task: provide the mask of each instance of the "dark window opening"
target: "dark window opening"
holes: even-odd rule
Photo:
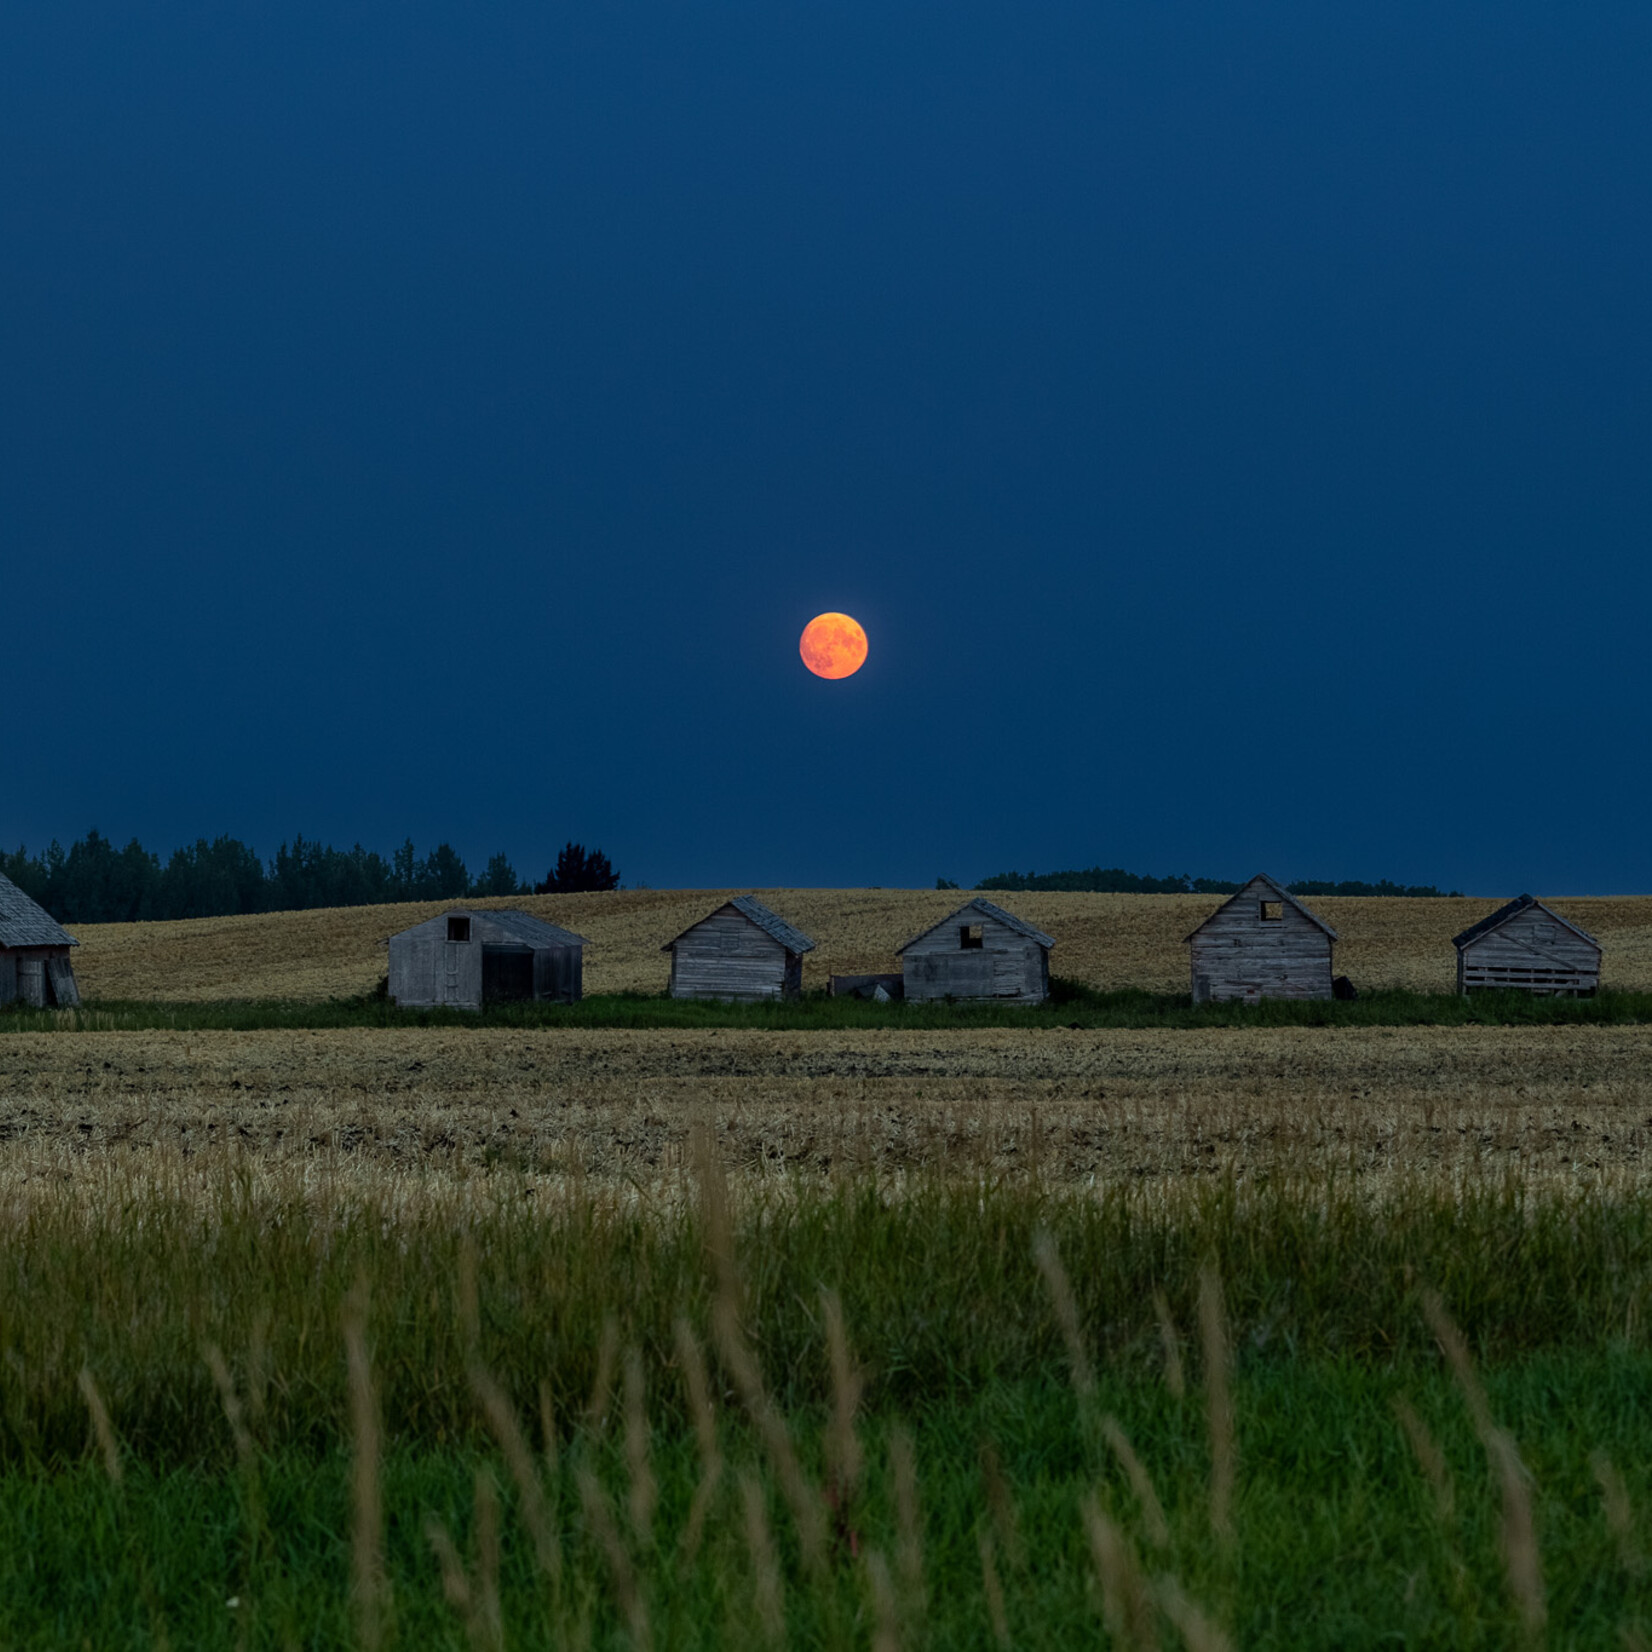
[[[984,945],[982,926],[978,924],[961,926],[960,931],[960,948],[965,949],[982,949]]]
[[[1269,901],[1265,900],[1260,903],[1260,917],[1262,922],[1282,922],[1283,916],[1283,903],[1278,901]]]
[[[471,939],[471,921],[469,917],[449,917],[447,921],[447,938],[449,942],[463,942],[468,943]]]

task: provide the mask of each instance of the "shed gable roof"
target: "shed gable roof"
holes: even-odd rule
[[[1601,945],[1595,938],[1530,894],[1521,894],[1453,938],[1453,944],[1458,950],[1498,928],[1520,913],[1534,909],[1540,911],[1548,918],[1564,927],[1599,951]]]
[[[4,875],[0,875],[0,947],[73,946],[80,944],[37,903]]]
[[[1047,950],[1056,944],[1054,939],[1030,924],[982,897],[976,897],[911,938],[896,950],[898,955],[941,928],[956,921],[972,910],[976,911],[1036,943]]]
[[[1184,938],[1184,944],[1189,943],[1224,911],[1243,899],[1253,898],[1258,885],[1269,891],[1272,897],[1290,906],[1327,935],[1333,941],[1339,938],[1336,931],[1275,880],[1266,874],[1257,874],[1211,913]]]
[[[689,926],[660,949],[668,952],[686,935],[710,918],[727,908],[732,908],[790,952],[800,954],[815,949],[815,943],[752,896],[744,895],[734,898]]]
[[[454,908],[398,934],[413,935],[425,931],[441,933],[450,917],[465,917],[501,930],[515,941],[538,950],[561,947],[583,947],[589,943],[585,938],[563,928],[546,922],[518,909],[509,909],[500,911]]]

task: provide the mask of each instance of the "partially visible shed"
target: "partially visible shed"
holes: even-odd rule
[[[1051,937],[989,901],[978,896],[897,949],[902,958],[905,996],[909,1002],[950,998],[1034,1005],[1046,1001],[1049,991],[1048,955],[1055,942]]]
[[[1185,938],[1190,949],[1193,1002],[1232,1001],[1255,1002],[1264,998],[1325,999],[1333,997],[1332,950],[1338,934],[1272,878],[1259,873]]]
[[[752,896],[735,897],[661,947],[672,955],[669,992],[673,998],[754,1001],[797,997],[801,992],[801,955],[814,949],[815,943]]]
[[[828,993],[835,997],[850,997],[879,1002],[895,1001],[904,997],[904,979],[900,973],[829,975]]]
[[[584,938],[518,910],[486,911],[456,909],[393,936],[389,942],[389,997],[403,1007],[451,1007],[478,1010],[488,1003],[519,1001],[577,1002],[581,997]]]
[[[0,1004],[21,1001],[33,1007],[73,1007],[81,1002],[70,958],[70,949],[80,944],[35,901],[4,876],[0,874]]]
[[[1589,995],[1598,990],[1602,947],[1593,937],[1529,894],[1522,894],[1453,938],[1457,953],[1457,987],[1462,995],[1476,988],[1511,988],[1541,995]]]

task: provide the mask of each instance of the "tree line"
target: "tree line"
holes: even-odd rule
[[[410,838],[388,857],[357,844],[346,851],[295,835],[266,864],[249,845],[227,835],[177,848],[165,862],[134,839],[121,849],[94,828],[65,849],[55,840],[41,853],[0,850],[0,871],[59,921],[72,924],[193,918],[329,907],[614,889],[620,878],[603,852],[570,841],[544,878],[535,884],[520,878],[505,853],[496,854],[474,876],[456,850],[445,841],[421,856]]]
[[[1059,891],[1066,892],[1234,894],[1243,886],[1241,882],[1184,875],[1157,877],[1133,873],[1120,868],[1094,868],[1046,873],[1003,872],[981,880],[973,887],[979,891]],[[1297,896],[1380,896],[1423,897],[1458,896],[1460,891],[1444,891],[1433,885],[1401,885],[1385,879],[1374,882],[1357,881],[1297,880],[1284,886]],[[937,888],[959,888],[957,883],[937,878]]]

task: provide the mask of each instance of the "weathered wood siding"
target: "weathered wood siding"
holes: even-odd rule
[[[20,1000],[34,1008],[71,1007],[79,1004],[80,998],[73,971],[69,947],[20,947],[0,949],[0,1004]]]
[[[402,1007],[446,1007],[480,1009],[482,1002],[482,944],[476,938],[469,942],[449,942],[442,935],[411,932],[390,940],[389,997]]]
[[[1048,953],[1042,945],[983,914],[969,915],[969,922],[949,922],[914,941],[902,954],[905,998],[910,1002],[949,998],[1027,1004],[1043,1003],[1048,995]],[[963,947],[961,930],[975,924],[982,930],[980,947]]]
[[[801,990],[801,959],[738,911],[726,906],[692,927],[673,943],[669,994],[675,998],[757,1001],[797,996]]]
[[[1593,993],[1599,987],[1600,948],[1536,907],[1531,907],[1458,949],[1458,991],[1507,986],[1537,994]]]
[[[77,1007],[81,1001],[77,983],[66,948],[63,952],[49,956],[46,961],[48,992],[53,1003],[60,1008]]]
[[[1254,1001],[1264,998],[1320,999],[1332,997],[1332,938],[1288,902],[1277,902],[1281,914],[1277,919],[1263,920],[1262,902],[1277,900],[1265,884],[1253,881],[1194,935],[1190,941],[1193,1001]]]
[[[534,953],[534,997],[539,1000],[569,1003],[578,1002],[582,996],[582,977],[583,949],[575,947],[541,948]]]

